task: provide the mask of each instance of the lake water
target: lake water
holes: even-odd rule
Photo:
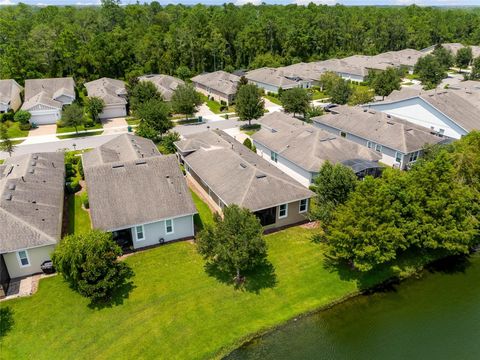
[[[411,279],[382,292],[360,296],[327,310],[291,323],[237,350],[226,358],[230,360],[249,359],[261,360],[276,359],[342,359],[369,360],[384,359],[413,360],[417,359],[454,360],[480,360],[480,252],[463,262],[460,258],[424,272],[421,279]]]

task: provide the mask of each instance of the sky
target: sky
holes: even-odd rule
[[[295,3],[299,5],[307,5],[311,2],[318,4],[334,5],[336,3],[347,5],[405,5],[416,4],[422,6],[480,6],[480,0],[263,0],[267,4],[286,4]],[[161,5],[180,3],[190,5],[199,3],[208,4],[222,4],[226,2],[231,2],[240,5],[247,3],[260,4],[262,0],[157,0]],[[20,2],[28,4],[41,6],[50,5],[92,5],[100,3],[100,0],[24,0]],[[20,0],[0,0],[0,5],[15,5]],[[122,4],[135,3],[137,0],[122,0]],[[149,2],[149,0],[138,0],[142,3]]]

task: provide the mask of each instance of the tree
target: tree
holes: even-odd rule
[[[301,88],[297,87],[289,90],[283,91],[282,95],[280,99],[283,107],[286,113],[293,113],[294,118],[296,113],[300,113],[304,115],[307,111],[309,107],[310,103],[310,95],[306,89]]]
[[[361,86],[363,87],[358,87],[354,88],[349,100],[349,104],[353,105],[357,105],[369,103],[373,101],[374,99],[373,92],[370,88]]]
[[[14,151],[16,146],[14,144],[9,135],[7,130],[7,126],[3,124],[0,124],[0,151],[2,151],[6,152],[11,156]]]
[[[250,139],[250,138],[246,137],[243,143],[244,146],[256,153],[256,148],[255,146]]]
[[[372,81],[372,86],[374,90],[376,95],[384,97],[389,95],[395,90],[400,90],[401,86],[401,79],[396,69],[389,66],[386,70],[375,73],[374,77]]]
[[[155,85],[151,82],[147,81],[138,81],[131,90],[129,94],[129,98],[130,106],[133,111],[137,110],[141,105],[152,99],[163,100],[163,96],[159,92]]]
[[[437,59],[438,61],[445,70],[447,70],[451,67],[452,67],[455,61],[454,57],[451,51],[443,47],[442,45],[438,44],[432,53]]]
[[[458,50],[456,55],[455,62],[456,64],[460,69],[468,67],[468,66],[471,62],[473,58],[472,49],[469,47],[463,47]]]
[[[414,73],[418,75],[418,76],[425,88],[430,89],[434,88],[439,85],[443,78],[445,78],[447,75],[445,70],[439,62],[435,56],[431,55],[426,55],[426,56],[419,58],[414,68]]]
[[[197,247],[198,251],[208,263],[215,265],[219,270],[235,275],[235,279],[238,284],[241,280],[241,274],[245,271],[250,270],[265,261],[267,254],[267,246],[263,236],[263,229],[258,218],[247,209],[243,209],[235,205],[224,207],[223,214],[223,219],[217,214],[215,214],[213,225],[207,224],[204,230],[201,231],[197,240]]]
[[[334,72],[328,71],[322,74],[319,81],[320,82],[321,90],[329,94],[332,89],[334,84],[342,79],[341,77]]]
[[[181,139],[179,132],[171,131],[166,134],[166,135],[162,137],[161,142],[161,149],[163,154],[173,154],[176,152],[176,148],[174,144],[176,141],[180,141]]]
[[[88,97],[86,100],[85,104],[85,108],[86,112],[90,115],[93,120],[97,122],[99,121],[99,114],[103,111],[104,107],[104,102],[101,98],[97,97]]]
[[[251,120],[260,118],[264,113],[264,100],[263,100],[259,89],[256,85],[252,84],[246,84],[248,85],[241,86],[237,93],[236,98],[236,111],[239,117],[239,121],[248,121],[250,127],[251,125]]]
[[[63,111],[62,114],[61,122],[63,126],[70,126],[75,128],[76,133],[78,133],[78,127],[84,124],[85,120],[84,116],[83,109],[79,104],[73,103],[73,104],[66,106]]]
[[[28,124],[31,117],[31,116],[30,112],[22,110],[18,110],[15,114],[13,119],[21,124]]]
[[[318,174],[315,178],[312,187],[316,194],[315,201],[315,207],[311,212],[314,217],[320,220],[324,223],[329,223],[332,217],[332,213],[337,206],[344,203],[347,199],[350,193],[355,190],[358,180],[352,169],[341,164],[336,164],[334,165],[327,160],[322,166]]]
[[[89,298],[94,302],[108,300],[119,287],[123,285],[126,279],[130,275],[130,271],[126,263],[118,260],[118,258],[122,253],[121,249],[112,239],[111,233],[107,233],[96,230],[92,230],[88,232],[65,236],[54,251],[52,258],[55,267],[74,290],[78,291],[81,295]]]
[[[189,83],[185,85],[181,85],[176,88],[172,96],[171,103],[172,109],[174,113],[184,114],[188,121],[188,116],[192,116],[197,111],[198,107],[202,102],[200,95]]]
[[[238,83],[237,88],[237,92],[238,90],[241,86],[249,84],[248,83],[248,79],[246,77],[242,75],[239,80]]]
[[[470,77],[471,80],[480,80],[480,57],[478,57],[473,60],[472,69],[469,77]]]
[[[176,74],[180,79],[185,81],[186,80],[191,77],[191,73],[190,69],[186,66],[182,65],[183,66],[179,66],[176,70]]]
[[[333,84],[332,87],[329,92],[330,99],[332,103],[338,104],[342,105],[347,103],[352,93],[352,89],[349,82],[341,78],[337,79]]]
[[[169,118],[169,113],[170,109],[164,101],[159,99],[151,99],[139,105],[134,113],[135,115],[140,121],[137,131],[138,135],[154,140],[161,136],[174,126]]]

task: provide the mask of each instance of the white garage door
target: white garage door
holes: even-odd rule
[[[109,118],[125,117],[126,115],[126,110],[125,106],[122,106],[118,107],[106,107],[100,116],[100,118],[104,119]]]
[[[38,125],[49,124],[55,124],[58,119],[57,113],[56,111],[54,112],[38,114],[32,114],[30,121],[32,123],[34,123]]]

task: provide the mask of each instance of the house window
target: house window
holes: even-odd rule
[[[300,200],[299,207],[299,213],[305,213],[308,209],[308,199],[302,199],[304,200]]]
[[[414,162],[418,159],[419,155],[419,151],[417,151],[415,152],[410,154],[409,161],[410,162]]]
[[[399,152],[396,152],[395,157],[395,161],[399,163],[401,163],[403,159],[403,154]]]
[[[371,141],[367,141],[367,147],[371,149],[372,147],[373,149],[373,143]]]
[[[137,241],[141,241],[145,239],[144,233],[144,229],[143,225],[140,225],[135,227],[136,239]]]
[[[382,150],[382,146],[378,144],[375,144],[375,149],[377,152],[381,152]]]
[[[18,258],[20,266],[21,267],[26,267],[30,266],[30,263],[28,255],[26,250],[22,250],[17,253]]]
[[[165,230],[166,234],[172,234],[174,231],[173,223],[173,219],[169,219],[165,220]]]
[[[286,218],[288,215],[288,204],[283,204],[279,206],[279,219]]]
[[[348,134],[344,133],[346,132],[340,131],[340,136],[346,138],[346,135]]]
[[[275,162],[277,162],[277,158],[278,154],[272,151],[271,152],[271,160]]]

